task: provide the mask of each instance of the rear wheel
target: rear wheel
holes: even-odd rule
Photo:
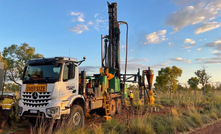
[[[117,112],[119,115],[122,111],[122,108],[121,99],[118,98],[117,101],[116,106],[117,104],[116,108],[117,106]]]
[[[110,115],[113,116],[115,115],[116,111],[116,103],[114,99],[113,98],[110,102]]]
[[[71,121],[74,127],[82,127],[84,124],[84,113],[82,107],[78,105],[73,105],[71,111],[71,116],[70,114],[71,118],[70,117],[71,120],[69,121]]]

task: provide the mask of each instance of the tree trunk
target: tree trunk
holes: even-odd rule
[[[195,95],[194,100],[194,104],[196,107],[196,87],[194,93],[195,94],[194,97]]]
[[[171,88],[170,90],[170,101],[171,99]]]

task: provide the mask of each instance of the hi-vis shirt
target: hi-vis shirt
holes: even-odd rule
[[[130,93],[130,98],[134,98],[133,93]]]
[[[7,98],[5,99],[0,103],[0,107],[2,107],[2,110],[11,110],[12,108],[13,106],[14,108],[14,100],[12,99]]]

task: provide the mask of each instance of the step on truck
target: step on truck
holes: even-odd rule
[[[141,88],[145,86],[143,77],[141,77],[139,69],[137,74],[126,74],[128,42],[126,44],[126,56],[124,74],[121,74],[120,61],[120,24],[126,24],[128,29],[127,23],[123,21],[117,21],[117,3],[108,3],[109,25],[109,34],[105,36],[101,36],[101,65],[100,72],[91,76],[87,76],[85,71],[79,71],[79,66],[85,59],[79,61],[75,58],[65,57],[39,58],[29,60],[24,68],[22,85],[20,91],[20,98],[19,102],[18,115],[27,118],[31,124],[35,123],[37,118],[42,117],[48,119],[60,120],[67,117],[71,118],[73,125],[80,127],[84,125],[84,115],[93,110],[103,110],[105,114],[104,118],[107,120],[116,114],[121,112],[122,108],[122,104],[124,104],[124,100],[127,96],[126,82],[134,82],[138,83],[140,91],[140,99],[144,93],[144,100],[153,103],[154,100],[150,101],[152,90],[151,91],[152,79],[149,88]],[[143,72],[147,77],[149,79],[154,77],[151,69],[143,71]],[[128,39],[128,30],[127,32],[127,41]],[[144,89],[144,92],[141,91]]]

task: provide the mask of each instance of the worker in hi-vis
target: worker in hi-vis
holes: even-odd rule
[[[134,96],[133,95],[132,90],[130,90],[130,96],[129,94],[131,106],[133,109],[133,100]]]
[[[4,131],[2,130],[6,122],[7,122],[11,130],[12,129],[13,129],[10,115],[11,115],[13,109],[15,114],[15,107],[13,98],[14,96],[13,94],[9,94],[8,97],[3,100],[0,104],[1,110],[1,114],[3,118],[3,119],[2,123],[1,121],[0,132]]]

